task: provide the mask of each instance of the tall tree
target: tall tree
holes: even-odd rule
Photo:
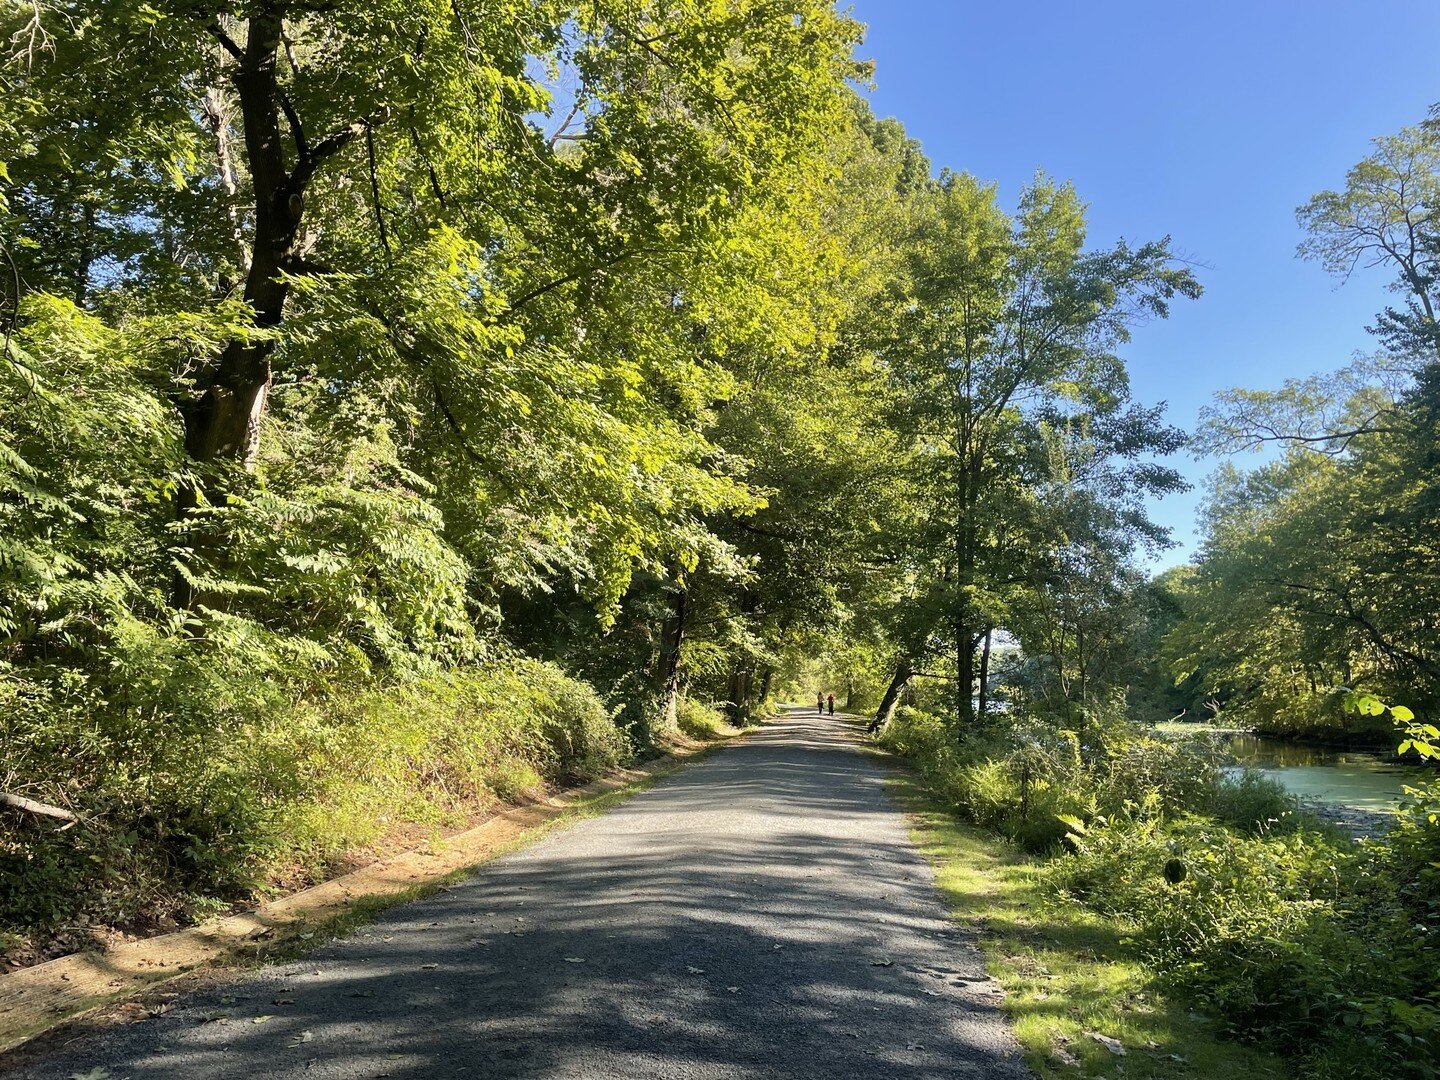
[[[1403,298],[1401,308],[1388,307],[1378,315],[1373,330],[1392,351],[1440,360],[1440,324],[1437,320],[1440,279],[1440,109],[1426,123],[1374,139],[1374,151],[1347,172],[1345,190],[1320,192],[1296,212],[1306,237],[1298,249],[1301,256],[1317,260],[1328,270],[1346,277],[1358,266],[1384,267],[1396,274],[1391,288]]]
[[[1016,553],[1009,512],[1023,503],[1015,488],[1025,482],[1017,466],[1034,423],[1047,416],[1066,424],[1113,420],[1124,413],[1129,392],[1123,363],[1116,352],[1137,320],[1166,315],[1171,298],[1200,294],[1191,272],[1176,264],[1166,241],[1087,253],[1083,206],[1072,188],[1040,178],[1024,192],[1013,218],[998,208],[995,189],[964,175],[946,174],[934,188],[911,246],[907,287],[889,300],[893,316],[879,350],[893,375],[899,403],[895,422],[914,440],[916,481],[926,508],[910,541],[918,609],[936,617],[909,621],[907,669],[936,656],[941,624],[950,644],[956,718],[963,728],[974,720],[974,678],[982,643],[1005,618],[1007,582],[1017,576],[1005,565]],[[1156,415],[1140,412],[1129,440],[1113,449],[1124,457],[1164,449],[1170,437],[1155,425]]]

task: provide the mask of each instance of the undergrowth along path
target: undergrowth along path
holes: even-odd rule
[[[391,910],[356,934],[233,983],[181,997],[163,1016],[84,1038],[24,1074],[43,1080],[95,1074],[130,1078],[584,1077],[989,1077],[1028,1078],[1001,1008],[1000,994],[965,931],[951,922],[901,812],[884,790],[885,768],[865,754],[850,726],[795,712],[608,812],[497,860],[434,897]]]
[[[144,1012],[162,986],[195,975],[214,977],[211,967],[261,960],[318,936],[323,938],[369,920],[375,911],[422,896],[499,854],[530,841],[580,815],[592,815],[721,746],[676,737],[669,754],[632,767],[620,769],[601,779],[506,809],[472,827],[423,846],[260,905],[257,909],[215,919],[187,929],[115,945],[101,952],[80,952],[0,976],[0,1056],[0,1073],[4,1073],[17,1048],[34,1037],[64,1037],[63,1025],[98,1014],[101,1024],[114,1018],[105,1011],[118,1003],[122,1013]],[[722,739],[744,736],[741,732],[715,736]]]

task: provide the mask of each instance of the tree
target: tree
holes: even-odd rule
[[[955,715],[962,729],[974,720],[973,690],[977,658],[988,635],[1005,620],[1011,582],[1024,575],[1006,566],[1019,552],[1014,511],[1024,505],[1024,485],[1040,482],[1020,468],[1032,424],[1042,419],[1057,428],[1115,421],[1124,414],[1128,393],[1123,363],[1115,352],[1136,320],[1166,314],[1171,298],[1200,294],[1190,271],[1175,265],[1166,240],[1132,249],[1122,242],[1106,252],[1085,252],[1084,208],[1072,188],[1040,178],[1024,192],[1013,219],[998,209],[995,190],[965,175],[948,174],[933,188],[912,243],[906,288],[889,299],[892,315],[878,349],[895,381],[898,403],[895,422],[913,443],[915,483],[924,505],[916,535],[908,536],[916,594],[914,610],[932,614],[908,620],[901,671],[936,656],[940,624],[949,640],[955,675]],[[1107,450],[1129,457],[1174,447],[1172,435],[1156,427],[1156,413],[1128,413],[1133,431]],[[1137,471],[1136,481],[1170,483],[1169,478]]]
[[[1287,380],[1279,390],[1228,389],[1202,415],[1201,446],[1216,452],[1278,448],[1279,456],[1246,473],[1227,465],[1218,473],[1206,517],[1206,538],[1195,574],[1180,594],[1186,617],[1166,639],[1177,677],[1200,681],[1211,698],[1274,729],[1342,728],[1355,722],[1342,714],[1336,686],[1368,686],[1430,706],[1440,688],[1433,641],[1435,500],[1430,481],[1437,467],[1436,374],[1440,367],[1435,319],[1440,158],[1436,115],[1423,124],[1374,140],[1374,151],[1349,171],[1343,191],[1323,191],[1297,212],[1307,235],[1299,252],[1346,276],[1357,264],[1390,268],[1403,304],[1381,312],[1373,329],[1387,350],[1324,376]]]
[[[887,497],[891,441],[877,420],[874,398],[884,387],[868,358],[848,350],[848,328],[892,272],[902,212],[897,186],[914,147],[871,138],[872,123],[858,101],[838,132],[817,146],[791,186],[756,203],[722,242],[698,254],[671,303],[656,311],[647,341],[674,334],[675,350],[687,349],[696,357],[695,374],[684,382],[681,415],[693,417],[712,470],[731,478],[740,497],[696,517],[696,558],[654,559],[634,581],[599,649],[585,637],[545,647],[582,650],[566,657],[604,685],[628,685],[623,697],[665,726],[681,685],[727,703],[734,718],[745,720],[766,695],[781,657],[799,641],[844,617],[856,598]],[[615,321],[631,332],[649,316],[624,308]],[[514,624],[530,644],[532,611]],[[674,409],[679,388],[661,398]],[[650,673],[638,686],[634,672]]]
[[[183,412],[191,468],[181,488],[181,510],[200,524],[223,493],[244,493],[247,481],[227,475],[226,463],[253,470],[277,363],[297,359],[279,328],[290,317],[324,305],[329,322],[363,330],[422,372],[418,387],[434,396],[417,406],[441,417],[461,443],[475,442],[465,423],[496,404],[494,394],[466,401],[491,359],[546,334],[545,352],[584,326],[576,311],[594,311],[618,272],[656,261],[652,292],[665,291],[688,257],[720,237],[750,196],[796,163],[798,151],[841,107],[855,25],[818,2],[785,9],[745,1],[720,12],[690,4],[486,7],[379,5],[321,8],[277,0],[241,9],[72,4],[56,14],[85,33],[69,33],[19,79],[21,89],[46,103],[25,133],[32,150],[15,160],[20,232],[50,218],[52,161],[107,162],[117,167],[69,176],[94,190],[63,199],[105,207],[109,250],[68,259],[58,271],[83,298],[97,287],[145,281],[144,271],[182,244],[188,307],[235,288],[254,314],[249,328],[189,365],[173,391]],[[93,124],[71,124],[68,106],[78,99],[69,71],[105,70],[115,81]],[[224,563],[215,529],[192,529],[197,563]],[[76,222],[68,233],[81,247],[93,243],[95,219]],[[193,602],[202,564],[181,575],[180,599]],[[187,194],[183,213],[167,192],[177,186]]]
[[[1348,171],[1344,192],[1322,191],[1296,212],[1307,236],[1298,249],[1302,257],[1315,259],[1330,271],[1347,277],[1358,266],[1384,266],[1397,274],[1391,288],[1403,297],[1402,308],[1385,308],[1372,329],[1388,347],[1401,354],[1440,358],[1440,327],[1436,318],[1440,269],[1440,115],[1436,110],[1427,123],[1374,139],[1375,151]]]
[[[1206,536],[1196,574],[1184,600],[1187,618],[1172,634],[1167,647],[1177,659],[1176,675],[1204,674],[1207,692],[1267,727],[1291,731],[1311,726],[1344,727],[1336,686],[1373,686],[1392,696],[1403,693],[1426,709],[1440,688],[1440,660],[1433,647],[1434,608],[1440,587],[1432,570],[1437,510],[1428,480],[1436,466],[1436,437],[1422,387],[1399,398],[1393,405],[1391,431],[1354,434],[1339,453],[1293,444],[1276,460],[1244,473],[1231,467],[1218,473],[1206,515]],[[1362,389],[1359,411],[1368,412],[1381,389]]]

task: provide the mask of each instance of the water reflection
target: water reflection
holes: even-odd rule
[[[1240,765],[1254,767],[1278,780],[1286,789],[1302,797],[1363,810],[1391,810],[1402,797],[1404,785],[1417,786],[1432,774],[1424,768],[1397,764],[1393,759],[1371,752],[1310,746],[1245,734],[1231,736],[1226,743]]]

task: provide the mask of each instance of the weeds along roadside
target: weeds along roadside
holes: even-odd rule
[[[1440,805],[1434,790],[1416,795],[1387,839],[1357,843],[1303,814],[1279,786],[1253,774],[1227,778],[1211,750],[1152,737],[1124,720],[1091,720],[1084,736],[1037,720],[1016,719],[961,741],[939,717],[903,708],[879,738],[882,745],[910,761],[934,806],[1005,837],[1034,855],[1034,873],[1026,879],[1027,899],[1066,927],[1090,923],[1105,943],[1089,942],[1070,961],[1091,969],[1086,993],[1073,993],[1069,1012],[1079,1014],[1107,999],[1113,1016],[1127,1012],[1134,992],[1147,993],[1162,1016],[1207,1016],[1209,1027],[1241,1048],[1276,1052],[1303,1075],[1321,1077],[1427,1077],[1436,1075],[1440,1027],[1440,952],[1436,947],[1439,847],[1431,817]],[[1036,1061],[1075,1055],[1055,1039],[1066,1039],[1066,1008],[1055,1008],[1049,1025],[1033,1018],[1027,1045]],[[1114,963],[1135,965],[1145,976],[1108,985],[1106,973]],[[1027,1009],[1011,1004],[1024,1040]],[[1010,983],[1021,987],[1024,975],[1011,967]],[[1182,1043],[1198,1037],[1171,1032]]]
[[[406,846],[473,823],[509,804],[603,775],[636,759],[636,751],[594,689],[548,663],[516,658],[393,679],[290,683],[237,671],[229,686],[212,677],[206,707],[171,710],[55,708],[55,695],[33,710],[13,709],[5,713],[6,767],[66,791],[81,824],[65,829],[28,815],[0,815],[0,952],[23,964],[91,946],[117,930],[133,934],[163,932],[269,896],[302,888],[352,868],[358,855]],[[724,723],[714,709],[684,701],[678,727],[698,739],[712,736]]]

